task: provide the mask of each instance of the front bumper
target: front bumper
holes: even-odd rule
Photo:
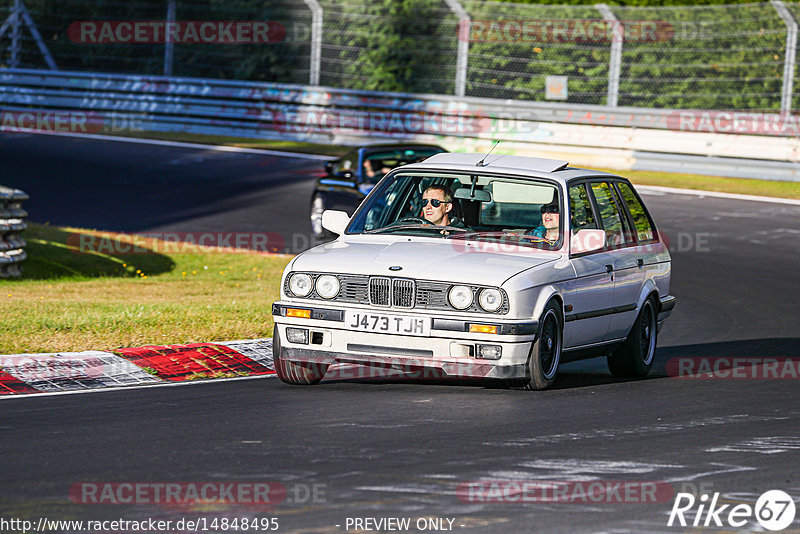
[[[326,377],[347,379],[398,376],[413,379],[421,378],[434,379],[462,378],[477,379],[512,379],[525,377],[528,356],[538,328],[537,321],[487,321],[486,316],[481,318],[448,316],[434,313],[414,313],[431,321],[430,335],[408,335],[367,332],[348,329],[344,321],[344,309],[301,305],[287,302],[276,302],[273,306],[273,314],[281,345],[281,357],[301,365],[327,369]],[[309,329],[308,343],[290,343],[286,331],[288,327]],[[493,345],[501,347],[500,359],[484,359],[476,356],[479,352],[478,345]],[[469,332],[469,324],[490,322],[498,326],[498,334],[482,334]],[[286,317],[286,308],[301,308],[310,310],[310,318]],[[367,308],[358,308],[359,311],[376,312]]]

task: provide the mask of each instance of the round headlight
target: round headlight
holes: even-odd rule
[[[318,295],[324,298],[329,299],[334,297],[339,293],[340,287],[340,282],[335,276],[329,275],[322,275],[317,278],[316,283],[316,290]]]
[[[486,311],[491,312],[495,312],[502,306],[503,300],[501,292],[496,289],[489,288],[481,290],[479,297],[479,305]]]
[[[450,288],[448,295],[448,300],[452,306],[458,309],[465,309],[472,305],[474,299],[472,289],[466,286],[458,285]]]
[[[289,289],[295,296],[302,297],[306,296],[312,292],[312,280],[311,276],[307,274],[296,273],[291,275],[289,282]]]

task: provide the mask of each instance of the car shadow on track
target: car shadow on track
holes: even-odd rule
[[[800,357],[795,356],[800,338],[766,338],[758,339],[659,347],[653,367],[647,377],[639,379],[619,378],[613,377],[608,370],[605,357],[601,357],[562,364],[555,383],[549,390],[564,390],[637,381],[646,381],[670,378],[704,377],[703,373],[716,372],[718,378],[740,378],[735,373],[745,377],[772,378],[764,369],[769,361],[793,360],[794,365],[786,367],[786,372],[800,374]],[[321,385],[352,384],[390,385],[394,384],[477,387],[485,389],[506,389],[505,382],[474,379],[444,378],[437,376],[426,377],[418,370],[415,375],[371,377],[369,368],[363,367],[361,375],[351,367],[349,371],[336,373],[322,381]],[[781,362],[778,366],[779,373],[785,368]]]
[[[798,360],[797,349],[800,339],[796,338],[766,338],[758,339],[705,343],[676,346],[658,347],[653,367],[648,376],[642,379],[626,379],[613,377],[608,370],[605,358],[597,358],[564,364],[559,370],[559,375],[552,389],[564,389],[609,384],[634,380],[650,380],[668,378],[689,378],[713,372],[719,377],[737,378],[755,376],[769,379],[772,375],[763,368],[771,361]],[[761,366],[753,372],[752,366]],[[784,369],[781,363],[779,370]],[[798,365],[793,366],[797,371]]]

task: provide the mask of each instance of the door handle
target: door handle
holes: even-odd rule
[[[606,266],[607,273],[612,273],[614,270],[613,265],[609,264]]]
[[[638,258],[640,259],[637,259],[637,263],[638,267],[643,267],[644,265],[644,260],[642,258]]]

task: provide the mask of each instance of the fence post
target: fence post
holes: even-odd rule
[[[469,45],[470,26],[471,22],[469,15],[461,5],[458,0],[444,0],[452,12],[458,16],[459,20],[457,35],[458,41],[455,88],[455,95],[461,97],[465,96],[465,89],[467,73]]]
[[[786,50],[783,77],[783,83],[781,101],[781,113],[790,113],[792,108],[792,95],[796,53],[798,26],[792,15],[781,0],[772,0],[771,3],[782,19],[787,27]]]
[[[610,53],[608,89],[607,96],[607,106],[612,107],[617,107],[618,101],[623,41],[624,36],[623,30],[616,17],[611,10],[606,4],[601,3],[594,6],[601,14],[612,26],[612,41]]]
[[[166,31],[165,38],[164,65],[164,76],[172,76],[173,70],[174,48],[174,43],[170,37],[170,33]],[[176,17],[176,0],[168,0],[166,20],[167,28],[171,24],[175,23]]]
[[[34,22],[31,16],[22,0],[17,0],[19,3],[20,11],[17,12],[17,16],[22,18],[27,26],[48,66],[52,70],[58,70],[57,66]]]
[[[321,48],[323,25],[323,9],[317,0],[304,0],[311,11],[312,15],[311,48],[310,52],[309,79],[310,86],[318,86],[320,82],[321,54]]]
[[[22,21],[21,10],[21,0],[14,0],[12,11],[13,22],[12,23],[12,32],[11,34],[12,40],[10,61],[9,64],[10,68],[17,68],[19,67],[21,47],[21,25]]]

